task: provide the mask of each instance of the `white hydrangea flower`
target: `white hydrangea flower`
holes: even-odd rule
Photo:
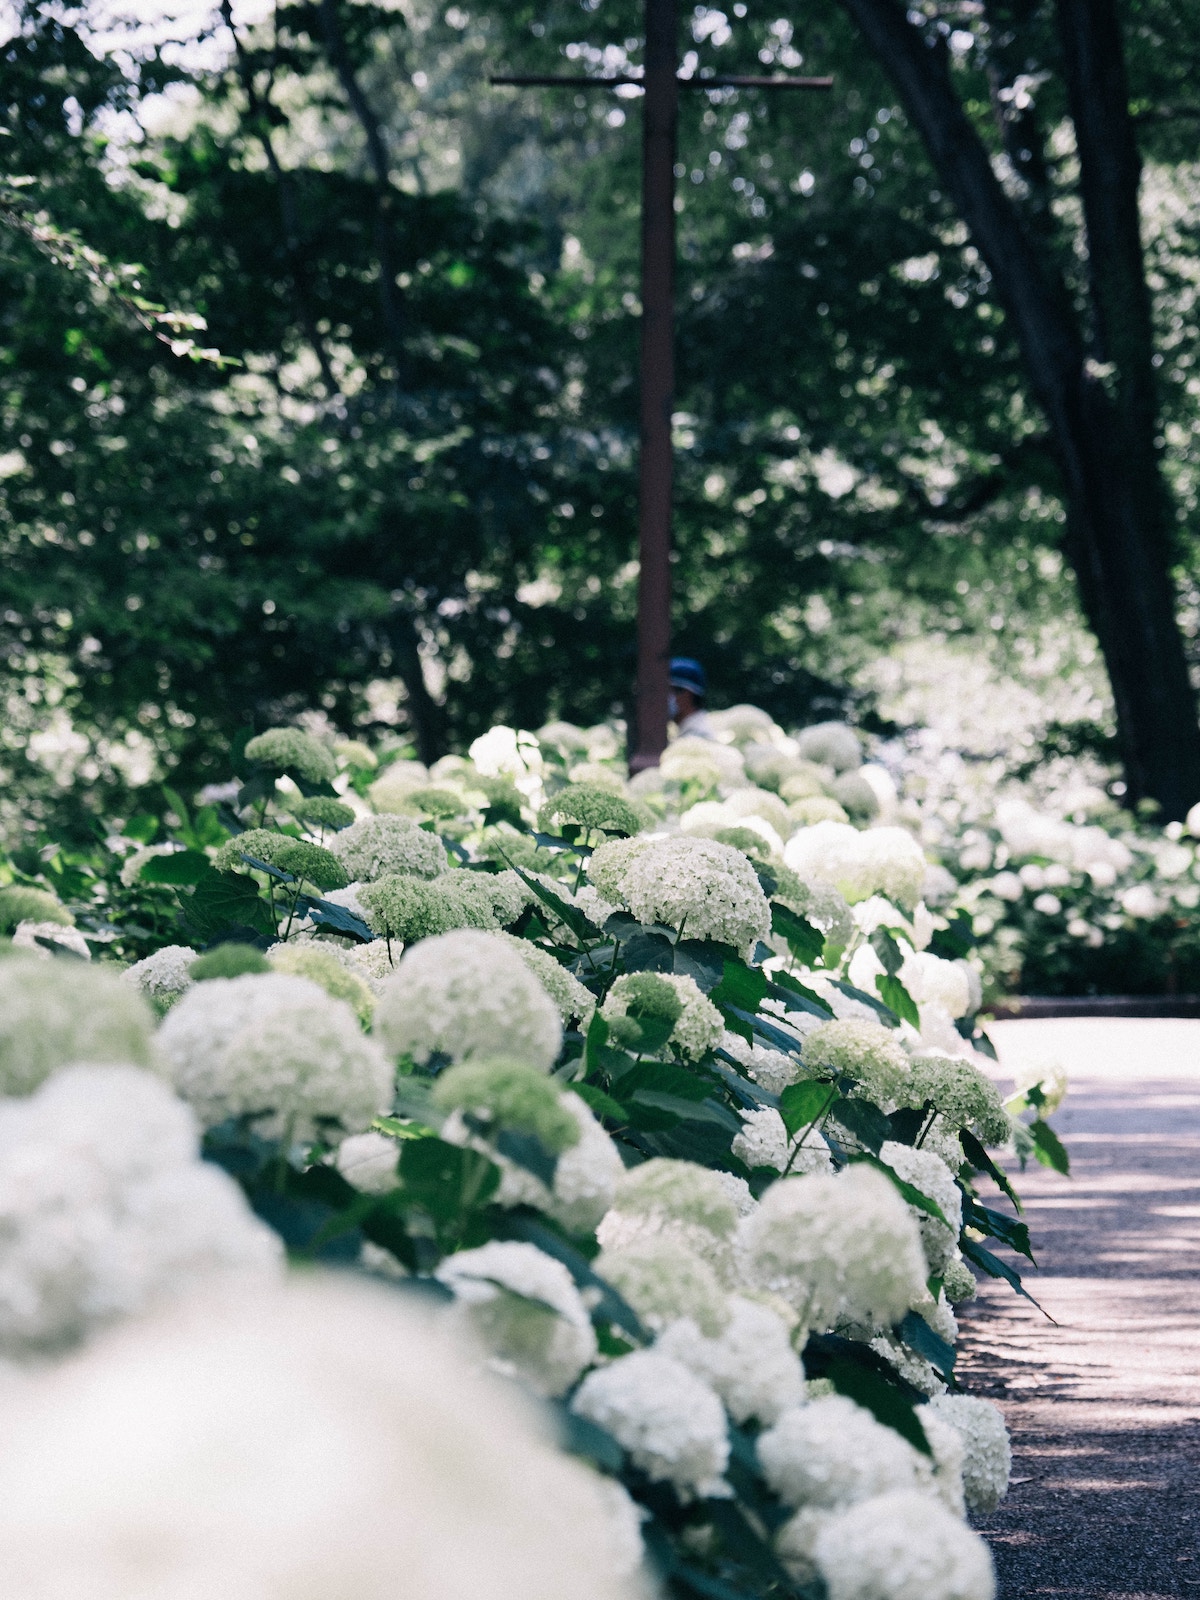
[[[897,1373],[917,1390],[928,1397],[938,1396],[946,1391],[946,1384],[933,1365],[890,1334],[879,1334],[869,1340],[870,1348],[890,1364]],[[853,1327],[847,1330],[852,1338],[860,1333],[860,1329]]]
[[[122,980],[138,988],[147,996],[165,1006],[173,1004],[192,983],[190,968],[199,953],[188,946],[169,945],[136,962],[121,974]]]
[[[588,861],[587,870],[591,885],[609,909],[608,913],[625,906],[622,887],[625,874],[632,864],[653,842],[649,836],[643,835],[637,837],[607,841],[596,847]]]
[[[729,1320],[729,1307],[717,1275],[704,1259],[670,1236],[639,1238],[617,1249],[605,1248],[593,1263],[594,1270],[620,1293],[647,1327],[658,1332],[680,1318],[690,1317],[704,1335],[715,1338],[725,1330]]]
[[[26,921],[19,922],[12,936],[13,947],[29,950],[39,957],[53,960],[53,953],[43,941],[49,940],[53,944],[87,961],[92,959],[91,949],[85,937],[77,928],[54,921]]]
[[[194,1117],[160,1080],[134,1066],[71,1066],[58,1072],[30,1098],[0,1102],[0,1354],[16,1357],[59,1350],[114,1319],[134,1314],[219,1272],[274,1273],[282,1262],[278,1237],[252,1216],[237,1185],[220,1170],[200,1161]]]
[[[813,1175],[779,1180],[767,1191],[756,1212],[742,1221],[734,1243],[739,1269],[747,1285],[781,1295],[816,1330],[830,1326],[840,1317],[889,1328],[925,1293],[925,1265],[917,1226],[889,1179],[868,1166],[856,1163],[835,1177]]]
[[[994,1600],[995,1584],[990,1552],[985,1542],[927,1492],[899,1491],[861,1502],[831,1519],[815,1538],[814,1559],[831,1600]]]
[[[800,1066],[795,1060],[782,1052],[759,1044],[752,1044],[739,1035],[726,1031],[720,1042],[720,1048],[738,1062],[749,1078],[771,1093],[777,1094],[798,1081],[801,1075]]]
[[[742,852],[712,840],[677,836],[650,841],[632,860],[621,878],[622,895],[635,916],[643,923],[663,923],[683,931],[688,938],[711,939],[730,945],[749,956],[758,941],[766,938],[772,925],[769,905],[751,863]]]
[[[969,1060],[930,1051],[913,1056],[909,1076],[903,1086],[902,1103],[916,1107],[930,1102],[938,1115],[934,1132],[943,1129],[955,1134],[963,1128],[975,1128],[985,1143],[996,1144],[1005,1142],[1009,1136],[1010,1122],[995,1085]]]
[[[729,1494],[722,1477],[728,1461],[729,1445],[724,1407],[714,1392],[681,1363],[652,1351],[637,1351],[587,1375],[571,1403],[574,1411],[608,1431],[652,1480],[671,1482],[682,1495],[720,1496]]]
[[[789,1326],[777,1314],[764,1305],[737,1295],[729,1299],[729,1325],[715,1338],[706,1337],[689,1317],[668,1325],[655,1344],[656,1351],[681,1362],[716,1390],[735,1421],[742,1424],[753,1418],[766,1425],[772,1424],[789,1408],[803,1403],[805,1396],[804,1368],[791,1343]]]
[[[393,1070],[376,1043],[363,1034],[352,1010],[307,979],[279,974],[248,974],[232,979],[208,979],[189,990],[169,1013],[158,1036],[177,1089],[207,1128],[232,1117],[250,1116],[263,1135],[310,1143],[330,1123],[350,1132],[363,1131],[391,1099]]]
[[[393,943],[390,950],[387,941],[379,938],[368,943],[355,945],[345,952],[349,964],[368,984],[377,996],[381,991],[383,984],[396,971],[403,948]]]
[[[584,884],[574,893],[574,903],[595,927],[602,929],[607,919],[619,910],[620,906],[605,899],[593,884]]]
[[[553,1003],[517,952],[498,934],[466,929],[423,940],[406,951],[394,975],[382,986],[374,1030],[393,1055],[408,1054],[422,1061],[439,1052],[457,1061],[474,1056],[505,1056],[548,1071],[557,1057],[562,1041],[562,1025]]]
[[[645,1590],[626,1576],[629,1540],[613,1537],[613,1499],[590,1469],[557,1451],[519,1390],[483,1373],[446,1324],[387,1289],[330,1275],[304,1276],[271,1294],[205,1297],[100,1341],[82,1356],[29,1379],[5,1411],[6,1451],[0,1465],[0,1564],[7,1592],[120,1600],[229,1596],[308,1600],[315,1596],[394,1600],[399,1591],[431,1600],[520,1600],[633,1600]]]
[[[881,1105],[893,1100],[909,1078],[909,1058],[893,1033],[874,1019],[870,1022],[834,1019],[812,1030],[803,1042],[804,1063],[812,1073],[825,1073],[853,1078],[869,1098]]]
[[[834,1394],[787,1410],[757,1441],[757,1454],[767,1483],[787,1505],[835,1508],[852,1504],[891,1490],[915,1487],[917,1479],[918,1452],[894,1430],[877,1422],[870,1412],[844,1396]]]
[[[781,1563],[795,1582],[800,1585],[812,1584],[818,1576],[814,1553],[817,1538],[826,1525],[836,1513],[824,1508],[809,1506],[796,1511],[778,1530],[775,1536],[775,1551]]]
[[[353,881],[343,888],[325,891],[322,895],[322,899],[347,910],[365,923],[369,920],[368,913],[358,895],[363,885],[361,881]]]
[[[108,965],[60,961],[42,962],[23,955],[0,962],[0,1095],[28,1095],[56,1068],[77,1061],[125,1063],[152,1068],[156,1062],[152,1039],[154,1018],[145,1000]]]
[[[931,1274],[941,1274],[956,1252],[962,1224],[962,1195],[949,1168],[940,1156],[930,1151],[888,1141],[880,1149],[880,1159],[902,1178],[939,1206],[946,1220],[945,1224],[918,1208],[913,1208],[913,1214],[919,1225],[926,1257]]]
[[[655,981],[671,986],[683,1009],[672,1030],[669,1041],[684,1056],[696,1060],[720,1043],[724,1030],[723,1020],[719,1011],[689,975],[659,973],[651,975],[636,973],[619,977],[611,988],[602,1008],[604,1017],[611,1019],[625,1015],[644,979],[652,976]]]
[[[943,1503],[956,1516],[965,1521],[967,1513],[963,1479],[965,1448],[962,1436],[927,1404],[917,1413],[934,1459],[922,1457],[918,1465],[918,1477],[923,1485],[928,1485]]]
[[[448,863],[445,849],[437,835],[421,827],[416,819],[386,813],[364,817],[330,838],[328,847],[342,864],[350,878],[359,884],[375,881],[390,874],[400,874],[430,880],[446,870]]]
[[[671,742],[660,758],[659,771],[664,778],[678,782],[693,780],[708,783],[714,787],[718,784],[737,786],[745,782],[745,766],[740,752],[734,747],[698,737],[685,735]]]
[[[829,767],[838,773],[858,768],[862,761],[862,745],[858,733],[847,724],[837,721],[828,721],[811,725],[798,733],[796,740],[797,753],[801,759]]]
[[[561,1096],[562,1106],[574,1117],[580,1128],[580,1141],[560,1153],[551,1190],[535,1174],[488,1147],[486,1154],[501,1168],[501,1185],[495,1197],[498,1204],[508,1207],[527,1204],[547,1213],[570,1233],[591,1233],[612,1205],[624,1167],[615,1144],[585,1103],[570,1090]],[[451,1143],[476,1144],[476,1140],[456,1113],[443,1126],[442,1137]]]
[[[528,940],[505,934],[501,936],[510,942],[554,1004],[564,1025],[574,1021],[586,1022],[595,1008],[595,998],[578,979],[548,953]]]
[[[616,1252],[648,1239],[668,1239],[705,1260],[723,1282],[732,1279],[732,1239],[741,1217],[756,1207],[747,1185],[729,1174],[717,1173],[692,1162],[656,1157],[622,1173],[611,1209],[597,1227],[597,1239],[603,1249]]]
[[[641,1568],[645,1555],[645,1547],[641,1532],[641,1523],[647,1514],[632,1498],[622,1484],[611,1478],[597,1476],[596,1487],[609,1514],[609,1531],[611,1539],[612,1562],[610,1570],[619,1578],[633,1578]]]
[[[396,1140],[379,1132],[370,1131],[350,1136],[342,1141],[338,1148],[335,1159],[336,1168],[353,1187],[365,1194],[380,1195],[388,1193],[399,1187],[397,1167],[400,1152]]]
[[[965,1017],[972,1008],[972,987],[966,966],[963,962],[945,960],[927,951],[913,951],[905,956],[899,976],[918,1006],[938,1004],[953,1018]]]
[[[492,1356],[496,1369],[519,1377],[538,1394],[554,1398],[566,1392],[595,1359],[597,1344],[589,1314],[567,1267],[529,1243],[495,1241],[445,1258],[434,1275],[453,1291],[472,1329]]]
[[[771,1167],[780,1172],[788,1168],[797,1175],[832,1171],[832,1162],[828,1146],[820,1136],[805,1127],[790,1141],[780,1112],[770,1108],[739,1112],[744,1125],[743,1130],[733,1140],[731,1153],[751,1168]]]
[[[943,1394],[929,1401],[929,1410],[958,1431],[963,1441],[965,1453],[962,1475],[967,1505],[972,1512],[985,1513],[994,1509],[1007,1493],[1011,1468],[1011,1446],[1003,1416],[998,1407],[986,1400],[965,1395]]]
[[[820,821],[793,834],[784,851],[785,864],[805,877],[811,876],[836,887],[852,905],[875,894],[882,894],[910,912],[918,903],[927,865],[919,844],[903,828],[882,826],[860,831],[844,822]]]

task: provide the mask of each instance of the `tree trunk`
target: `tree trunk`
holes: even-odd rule
[[[1038,251],[1015,205],[1006,195],[952,84],[945,46],[910,23],[897,0],[841,0],[892,78],[991,274],[1018,342],[1034,393],[1046,413],[1061,474],[1067,521],[1064,549],[1076,576],[1083,610],[1103,653],[1111,684],[1130,804],[1153,798],[1168,819],[1181,817],[1200,796],[1200,726],[1174,606],[1167,502],[1154,443],[1157,424],[1150,311],[1138,221],[1139,163],[1128,112],[1121,39],[1113,0],[1058,0],[1059,27],[1081,168],[1080,188],[1088,234],[1092,328],[1085,338],[1065,283],[1045,250]]]

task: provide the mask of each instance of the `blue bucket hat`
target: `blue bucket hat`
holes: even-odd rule
[[[671,687],[690,691],[699,699],[704,700],[707,695],[707,681],[705,672],[701,664],[693,658],[679,657],[671,659],[669,666],[669,683]]]

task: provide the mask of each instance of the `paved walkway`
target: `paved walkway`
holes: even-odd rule
[[[1013,1177],[1024,1199],[1041,1271],[1028,1273],[1026,1282],[1057,1326],[1002,1285],[987,1283],[964,1321],[962,1370],[971,1390],[998,1400],[1006,1413],[1014,1445],[1013,1490],[998,1511],[978,1524],[995,1551],[1001,1600],[1053,1595],[1071,1600],[1143,1600],[1200,1595],[1200,1020],[1055,1019],[996,1023],[992,1031],[1004,1073],[1057,1061],[1071,1075],[1071,1096],[1052,1120],[1071,1153],[1073,1176],[1067,1180],[1036,1166]]]

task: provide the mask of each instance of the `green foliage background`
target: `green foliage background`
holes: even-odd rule
[[[56,701],[110,746],[145,739],[180,788],[222,775],[220,753],[238,732],[318,709],[344,726],[391,723],[428,757],[462,745],[497,718],[532,727],[557,714],[585,722],[624,712],[631,685],[635,531],[638,101],[606,94],[488,89],[489,70],[618,71],[639,65],[639,6],[624,0],[388,8],[334,1],[277,8],[262,25],[183,46],[30,5],[0,57],[4,226],[0,231],[0,613],[12,786],[34,788],[22,744]],[[837,77],[831,95],[685,92],[680,133],[677,645],[705,656],[719,701],[752,699],[789,724],[845,709],[849,672],[869,654],[921,627],[1004,638],[1075,609],[1060,557],[1055,471],[988,276],[943,197],[884,77],[833,0],[791,22],[761,3],[691,11],[684,71],[821,71]],[[1195,169],[1184,101],[1200,41],[1196,7],[1141,3],[1126,7],[1130,68],[1143,137],[1148,249],[1160,326],[1166,463],[1177,500],[1188,635],[1200,611],[1185,583],[1195,502]],[[1051,30],[1026,6],[1028,119],[1045,154],[1045,242],[1081,286],[1072,162]],[[73,231],[125,273],[124,292],[202,315],[222,363],[174,355],[96,275],[64,268],[52,229]],[[999,153],[994,84],[980,65],[982,32],[997,56],[1005,20],[995,6],[949,39],[965,100]],[[388,152],[384,192],[328,49],[330,17]],[[116,804],[129,764],[93,763],[92,805]],[[380,298],[381,252],[395,285],[389,306]]]

